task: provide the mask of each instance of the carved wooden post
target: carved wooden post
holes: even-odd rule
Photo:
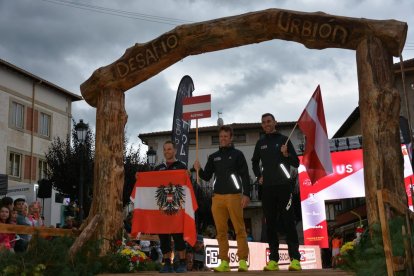
[[[102,254],[106,253],[110,247],[110,241],[116,238],[123,226],[123,222],[122,209],[123,211],[122,197],[124,178],[123,150],[124,148],[124,129],[127,119],[127,115],[125,109],[125,99],[123,91],[112,89],[104,89],[99,94],[97,102],[97,106],[96,119],[97,117],[96,130],[94,180],[93,201],[88,219],[85,223],[88,223],[96,214],[100,214],[104,217],[96,233],[98,239],[104,239],[101,249]]]
[[[369,225],[379,222],[379,216],[377,202],[377,190],[385,188],[395,193],[402,198],[406,197],[405,193],[403,175],[403,161],[401,152],[399,128],[400,97],[398,92],[394,87],[394,75],[392,69],[392,57],[379,39],[371,36],[363,40],[359,45],[356,52],[359,90],[359,102],[361,118],[361,124],[363,140],[363,151],[364,171],[367,211]]]

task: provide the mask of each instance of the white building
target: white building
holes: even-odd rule
[[[0,176],[8,178],[8,189],[14,197],[18,196],[20,190],[29,202],[36,200],[33,190],[38,180],[44,178],[45,156],[49,146],[55,137],[65,139],[71,130],[72,108],[72,102],[82,100],[81,97],[54,84],[0,59]],[[45,206],[45,214],[46,224],[55,224],[58,220],[57,215],[60,215],[60,208],[47,208],[47,204],[53,204],[53,197]],[[0,195],[4,195],[4,191],[0,191]]]

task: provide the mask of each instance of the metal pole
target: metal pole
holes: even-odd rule
[[[79,216],[80,224],[82,224],[83,219],[84,215],[83,200],[83,194],[84,176],[84,170],[83,165],[84,167],[83,148],[84,146],[82,142],[80,145],[80,168],[79,187]]]

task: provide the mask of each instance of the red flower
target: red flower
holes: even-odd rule
[[[132,262],[137,262],[139,259],[139,257],[135,256],[134,255],[131,259]]]
[[[120,240],[118,240],[115,242],[116,246],[121,246],[122,245],[122,241]]]
[[[126,245],[129,246],[133,246],[136,244],[132,241],[128,241]]]

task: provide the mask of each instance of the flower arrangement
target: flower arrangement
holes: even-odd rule
[[[116,243],[117,246],[116,255],[119,255],[121,259],[125,260],[127,263],[129,272],[136,272],[143,269],[141,269],[141,268],[143,264],[149,261],[149,260],[145,253],[141,251],[139,245],[131,241],[126,242],[118,240]]]
[[[343,255],[347,254],[352,250],[354,250],[355,242],[356,241],[349,241],[351,242],[346,242],[340,249],[340,254]]]

